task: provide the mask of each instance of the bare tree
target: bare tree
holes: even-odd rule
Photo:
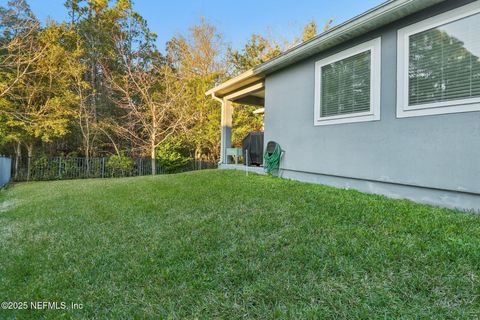
[[[156,150],[160,144],[181,128],[186,116],[186,100],[183,96],[185,92],[184,82],[178,80],[177,76],[172,68],[162,62],[157,52],[151,52],[146,56],[144,51],[136,51],[124,46],[118,46],[117,50],[121,60],[122,74],[111,73],[106,66],[104,70],[108,86],[115,93],[112,98],[114,102],[123,112],[116,126],[116,133],[123,138],[131,142],[135,150],[142,154],[148,154],[151,159],[152,174],[156,174]],[[120,44],[125,42],[121,40],[116,42]]]
[[[84,79],[83,81],[82,73],[76,73],[73,86],[78,98],[77,119],[82,139],[82,146],[86,161],[87,176],[90,171],[90,162],[89,160],[92,153],[95,140],[99,131],[96,119],[95,109],[88,102],[91,96],[91,92],[89,89],[89,85]]]
[[[0,41],[0,60],[1,72],[5,75],[0,83],[0,99],[11,92],[17,83],[26,77],[30,76],[34,72],[31,68],[31,65],[38,61],[42,57],[46,47],[39,47],[36,36],[40,30],[40,23],[35,19],[19,20],[4,29],[4,36]],[[1,19],[2,24],[5,18]]]

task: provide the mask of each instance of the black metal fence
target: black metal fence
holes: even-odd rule
[[[96,157],[92,158],[76,157],[40,157],[38,158],[23,158],[13,159],[12,170],[11,176],[14,181],[28,181],[51,180],[73,179],[94,178],[103,178],[122,177],[143,176],[152,174],[152,166],[151,159],[147,158],[135,158],[131,159],[125,164],[121,166],[114,165],[110,162],[108,157]],[[155,174],[164,174],[216,168],[217,164],[215,163],[197,160],[193,160],[184,165],[173,168],[166,168],[162,166],[160,161],[156,160],[156,170]]]

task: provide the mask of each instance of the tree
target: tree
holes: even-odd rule
[[[220,108],[217,102],[203,94],[210,88],[232,76],[243,72],[280,54],[285,47],[268,37],[253,34],[245,46],[237,50],[227,49],[218,30],[204,19],[190,29],[187,35],[173,37],[167,44],[166,57],[162,56],[155,45],[155,35],[148,28],[146,21],[133,10],[132,0],[66,0],[65,5],[68,11],[67,23],[48,22],[44,28],[33,14],[25,0],[11,0],[5,8],[0,7],[0,144],[3,151],[13,146],[18,157],[24,148],[30,157],[39,145],[48,146],[52,155],[62,152],[81,152],[87,159],[87,171],[90,157],[102,153],[113,153],[134,156],[150,156],[154,173],[156,154],[172,162],[169,152],[175,152],[175,164],[191,158],[215,161],[219,156],[220,132]],[[233,140],[238,145],[246,132],[262,129],[261,117],[252,113],[254,107],[235,105]],[[309,39],[316,34],[317,25],[312,21],[304,29],[302,39]],[[68,147],[58,148],[62,144]]]
[[[184,90],[176,80],[175,75],[169,67],[154,65],[145,69],[129,60],[125,65],[126,71],[124,76],[108,78],[108,82],[112,89],[118,93],[116,104],[125,111],[125,115],[121,118],[121,122],[116,124],[116,132],[122,137],[129,140],[140,154],[149,154],[151,161],[152,174],[156,174],[156,148],[179,129],[182,123],[183,117],[179,110],[185,107],[182,97]]]
[[[41,57],[44,48],[39,48],[35,43],[35,35],[40,31],[40,25],[38,21],[31,11],[27,3],[23,0],[9,1],[6,8],[0,7],[0,64],[2,67],[0,70],[0,99],[10,92],[15,85],[23,78],[28,76],[30,71],[30,65],[35,62]]]
[[[315,21],[313,20],[306,24],[303,30],[302,37],[302,41],[305,42],[311,39],[317,35],[317,25]]]
[[[263,131],[263,114],[256,114],[252,113],[259,107],[255,106],[241,105],[236,105],[234,109],[233,121],[232,140],[232,145],[241,147],[243,139],[245,138],[248,133],[258,131]]]
[[[15,137],[25,145],[29,159],[32,155],[35,142],[39,140],[49,142],[56,138],[64,136],[68,132],[69,122],[74,114],[73,109],[78,102],[78,96],[71,90],[75,77],[83,70],[78,62],[78,52],[69,51],[70,38],[75,35],[64,25],[59,25],[52,23],[43,30],[36,33],[34,42],[37,52],[41,52],[40,57],[34,61],[28,61],[26,68],[28,76],[18,80],[5,97],[0,107],[0,111],[7,119],[7,125],[11,132],[15,132]]]
[[[12,142],[15,144],[16,166],[21,152],[20,143],[20,134],[12,129],[11,123],[12,119],[11,115],[4,112],[8,103],[6,96],[22,78],[28,75],[30,64],[36,61],[40,55],[35,53],[34,48],[34,35],[40,28],[39,24],[25,1],[9,1],[6,8],[0,6],[0,64],[2,67],[0,70],[0,145],[4,145]]]
[[[329,30],[334,22],[335,18],[330,18],[324,26],[323,29],[324,32]]]
[[[229,47],[228,54],[228,62],[232,65],[234,74],[236,74],[247,71],[257,65],[277,56],[281,53],[281,48],[276,42],[259,35],[253,34],[242,50],[234,50]]]
[[[154,38],[145,21],[131,11],[131,7],[125,7],[122,32],[114,36],[116,54],[119,58],[120,73],[112,72],[106,64],[103,69],[109,88],[116,94],[111,97],[116,104],[124,113],[115,124],[116,133],[131,142],[135,150],[140,154],[148,154],[151,159],[152,174],[156,174],[156,150],[158,146],[176,132],[183,122],[183,114],[181,110],[185,109],[185,104],[183,83],[178,81],[176,75],[153,45]]]
[[[219,131],[220,121],[220,109],[217,102],[205,96],[205,92],[217,83],[223,81],[226,77],[227,62],[223,59],[224,47],[222,37],[215,27],[202,18],[199,24],[191,27],[188,37],[179,36],[172,38],[167,45],[167,60],[177,75],[179,81],[185,84],[185,97],[188,109],[181,133],[184,145],[193,145],[193,155],[194,159],[206,158],[213,161],[217,160],[219,156],[220,135]]]
[[[233,74],[238,74],[246,71],[279,55],[282,51],[280,46],[274,41],[259,35],[253,34],[250,39],[241,50],[233,50],[230,48],[228,52],[228,59],[233,69]],[[233,145],[240,146],[243,139],[249,132],[263,130],[263,116],[252,113],[258,107],[236,104],[234,110],[232,134],[232,141]]]
[[[77,124],[81,136],[83,153],[87,159],[97,152],[98,144],[102,134],[109,140],[115,138],[107,131],[113,120],[121,115],[121,111],[113,102],[111,89],[107,84],[103,70],[106,66],[111,74],[120,72],[120,58],[117,54],[115,41],[120,38],[120,33],[128,33],[127,16],[134,15],[141,19],[139,15],[132,10],[132,2],[128,0],[116,0],[111,6],[108,0],[68,0],[64,3],[68,11],[70,25],[77,34],[78,38],[77,47],[83,49],[79,61],[85,66],[83,74],[77,79],[76,90],[80,99],[78,110]]]

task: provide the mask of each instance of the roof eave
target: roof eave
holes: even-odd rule
[[[209,90],[204,94],[209,95],[214,94],[216,97],[221,98],[229,94],[230,93],[240,89],[254,84],[262,81],[264,77],[254,72],[254,69],[250,69],[245,72],[235,77],[230,79],[215,87]]]
[[[288,50],[277,57],[257,66],[253,70],[253,74],[268,74],[313,55],[360,36],[409,15],[446,0],[390,0],[327,31],[310,40]]]
[[[286,51],[278,56],[247,71],[207,91],[205,95],[213,95],[219,99],[235,91],[263,80],[266,75],[340,44],[358,37],[409,15],[447,0],[389,0],[380,5],[341,24],[321,34],[306,42],[300,44]]]

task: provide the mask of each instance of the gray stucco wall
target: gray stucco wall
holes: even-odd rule
[[[317,174],[330,178],[316,181],[336,185],[328,180],[350,178],[356,181],[380,182],[384,191],[359,187],[360,190],[389,194],[387,185],[392,183],[397,185],[390,195],[420,200],[406,193],[394,191],[399,185],[421,187],[415,188],[429,193],[427,202],[448,206],[480,209],[480,112],[472,112],[396,119],[396,53],[398,29],[426,18],[471,2],[467,0],[451,0],[403,19],[365,36],[266,76],[265,119],[265,141],[273,140],[278,142],[285,151],[281,166],[288,177],[306,180],[305,175]],[[313,126],[314,98],[314,61],[380,36],[382,41],[381,121],[317,126]],[[450,203],[440,200],[446,192],[451,196],[468,197],[471,201],[463,207],[458,200]],[[431,193],[438,190],[437,195]]]
[[[0,157],[0,188],[1,188],[7,184],[10,180],[11,176],[11,158],[4,157]]]

